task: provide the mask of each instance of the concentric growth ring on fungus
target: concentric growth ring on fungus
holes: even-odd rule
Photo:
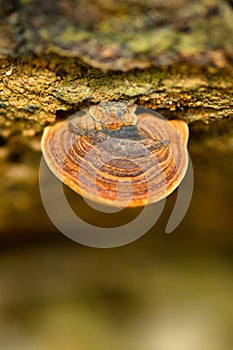
[[[42,140],[42,151],[49,168],[60,180],[76,192],[95,202],[116,207],[128,206],[135,207],[143,206],[160,200],[166,197],[177,188],[185,175],[188,165],[187,145],[189,132],[187,124],[180,120],[167,120],[155,112],[137,105],[124,102],[109,102],[99,104],[78,112],[63,122],[45,128]]]

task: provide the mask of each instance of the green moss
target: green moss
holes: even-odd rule
[[[149,32],[147,32],[146,39],[145,41],[145,35],[144,33],[134,34],[131,39],[128,43],[128,47],[135,52],[142,53],[148,52],[148,54],[151,50],[157,52],[162,52],[169,49],[175,37],[175,34],[172,28],[165,28],[167,27],[163,28],[154,29]]]
[[[81,30],[81,29],[78,30],[71,26],[68,26],[58,35],[54,37],[54,41],[56,42],[56,41],[60,42],[60,41],[64,43],[64,45],[67,43],[71,43],[76,41],[81,42],[86,39],[89,39],[90,37],[94,37],[94,35],[89,33],[85,30]]]

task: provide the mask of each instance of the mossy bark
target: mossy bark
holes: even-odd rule
[[[0,75],[1,105],[0,103],[1,118],[0,122],[2,137],[7,138],[16,133],[20,133],[24,136],[32,136],[41,131],[45,125],[55,122],[57,118],[64,118],[79,109],[91,104],[103,101],[124,100],[135,102],[157,110],[169,118],[181,118],[189,123],[200,120],[206,123],[212,122],[224,118],[231,118],[233,114],[232,96],[233,92],[233,67],[227,67],[222,68],[197,66],[185,63],[159,67],[153,67],[142,70],[136,69],[125,72],[103,72],[99,69],[90,67],[79,60],[74,58],[65,58],[53,55],[45,57],[12,59],[5,59],[1,61]]]

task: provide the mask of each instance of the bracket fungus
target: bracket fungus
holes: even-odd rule
[[[156,202],[166,197],[177,188],[185,175],[188,165],[188,154],[187,150],[188,134],[188,127],[186,123],[180,120],[167,120],[154,111],[135,104],[124,102],[108,102],[92,106],[76,113],[64,121],[45,128],[42,138],[42,149],[44,157],[50,169],[61,181],[83,197],[104,205],[116,207],[138,207]]]

